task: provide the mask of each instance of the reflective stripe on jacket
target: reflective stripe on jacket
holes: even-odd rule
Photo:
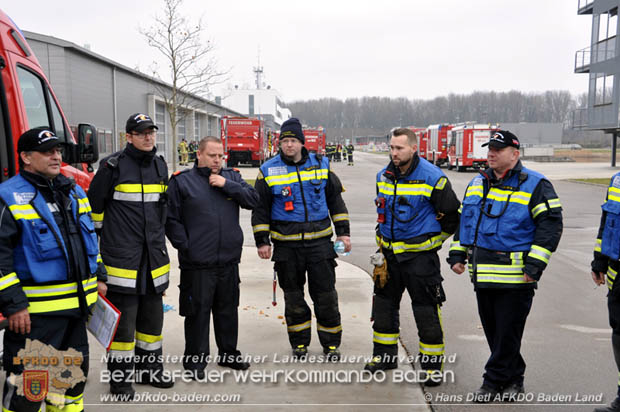
[[[0,278],[0,291],[20,283],[29,303],[29,313],[56,313],[80,309],[78,283],[69,278],[69,255],[60,230],[52,214],[57,209],[57,205],[48,203],[34,186],[20,175],[17,175],[0,185],[0,196],[8,208],[20,230],[19,240],[13,252],[14,272]],[[70,192],[71,208],[72,216],[80,230],[80,234],[86,254],[89,272],[86,279],[81,279],[87,306],[93,305],[97,298],[97,288],[98,250],[97,239],[90,213],[89,201],[81,187],[75,185]]]
[[[437,218],[437,212],[430,202],[431,194],[437,185],[445,184],[446,178],[440,169],[420,157],[419,162],[409,175],[396,177],[386,173],[387,167],[382,169],[376,176],[378,213],[385,215],[385,222],[379,224],[379,232],[383,239],[383,246],[392,248],[394,253],[415,252],[437,249],[449,235],[441,233],[441,226]],[[427,234],[432,236],[422,242],[411,240]]]

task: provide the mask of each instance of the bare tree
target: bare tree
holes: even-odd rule
[[[140,32],[147,40],[149,45],[157,50],[165,59],[168,66],[163,77],[157,69],[152,72],[155,77],[169,83],[171,87],[166,87],[160,84],[155,84],[155,89],[163,101],[170,119],[170,124],[172,129],[173,171],[177,170],[178,158],[176,154],[177,142],[177,127],[180,122],[184,122],[186,114],[201,104],[191,95],[206,98],[209,92],[210,86],[224,81],[227,72],[218,70],[216,59],[213,54],[214,46],[213,41],[202,39],[205,29],[201,17],[194,23],[190,22],[181,12],[182,0],[164,0],[163,14],[155,16],[153,25],[148,28],[140,28]]]

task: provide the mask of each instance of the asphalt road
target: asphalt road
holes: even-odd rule
[[[467,395],[480,386],[483,367],[490,353],[479,320],[473,289],[467,275],[458,276],[451,271],[446,262],[449,240],[440,252],[447,301],[443,307],[443,322],[446,339],[446,354],[455,358],[454,362],[446,363],[445,370],[454,372],[455,381],[426,391],[435,411],[484,410],[520,411],[531,410],[591,411],[597,405],[610,402],[615,397],[618,374],[613,360],[606,306],[606,287],[595,288],[589,273],[589,264],[600,216],[600,206],[605,196],[605,187],[575,183],[560,179],[587,176],[611,177],[615,170],[604,164],[593,165],[573,164],[525,164],[550,176],[563,205],[564,215],[564,231],[561,242],[541,280],[526,327],[522,350],[527,366],[525,384],[528,405],[473,405],[467,401]],[[375,251],[374,234],[376,214],[373,202],[375,174],[389,161],[387,155],[361,153],[355,152],[355,166],[350,167],[343,163],[333,163],[332,168],[341,179],[346,189],[343,195],[349,210],[354,253],[341,259],[358,266],[370,273],[369,255]],[[409,297],[404,295],[401,306],[401,339],[404,346],[413,354],[417,353],[418,340]],[[445,171],[461,200],[467,183],[473,178],[475,172],[460,173]]]

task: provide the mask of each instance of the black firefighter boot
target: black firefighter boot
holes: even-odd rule
[[[594,412],[620,412],[620,397],[617,397],[608,407],[596,408],[595,407]]]

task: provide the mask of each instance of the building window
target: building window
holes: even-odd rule
[[[248,114],[250,115],[254,115],[254,95],[249,95],[249,107]]]
[[[613,92],[615,75],[610,75],[600,74],[596,76],[595,83],[595,105],[602,105],[611,104],[613,101]]]
[[[158,126],[156,144],[159,152],[167,159],[168,158],[166,148],[166,113],[165,104],[160,102],[156,102],[155,107],[155,121],[157,128]]]
[[[194,140],[196,141],[200,140],[200,116],[199,114],[195,112],[194,115]]]
[[[602,41],[611,37],[616,36],[617,32],[617,21],[618,23],[617,9],[613,9],[608,13],[599,14],[598,19],[599,23],[598,30],[598,41]]]

